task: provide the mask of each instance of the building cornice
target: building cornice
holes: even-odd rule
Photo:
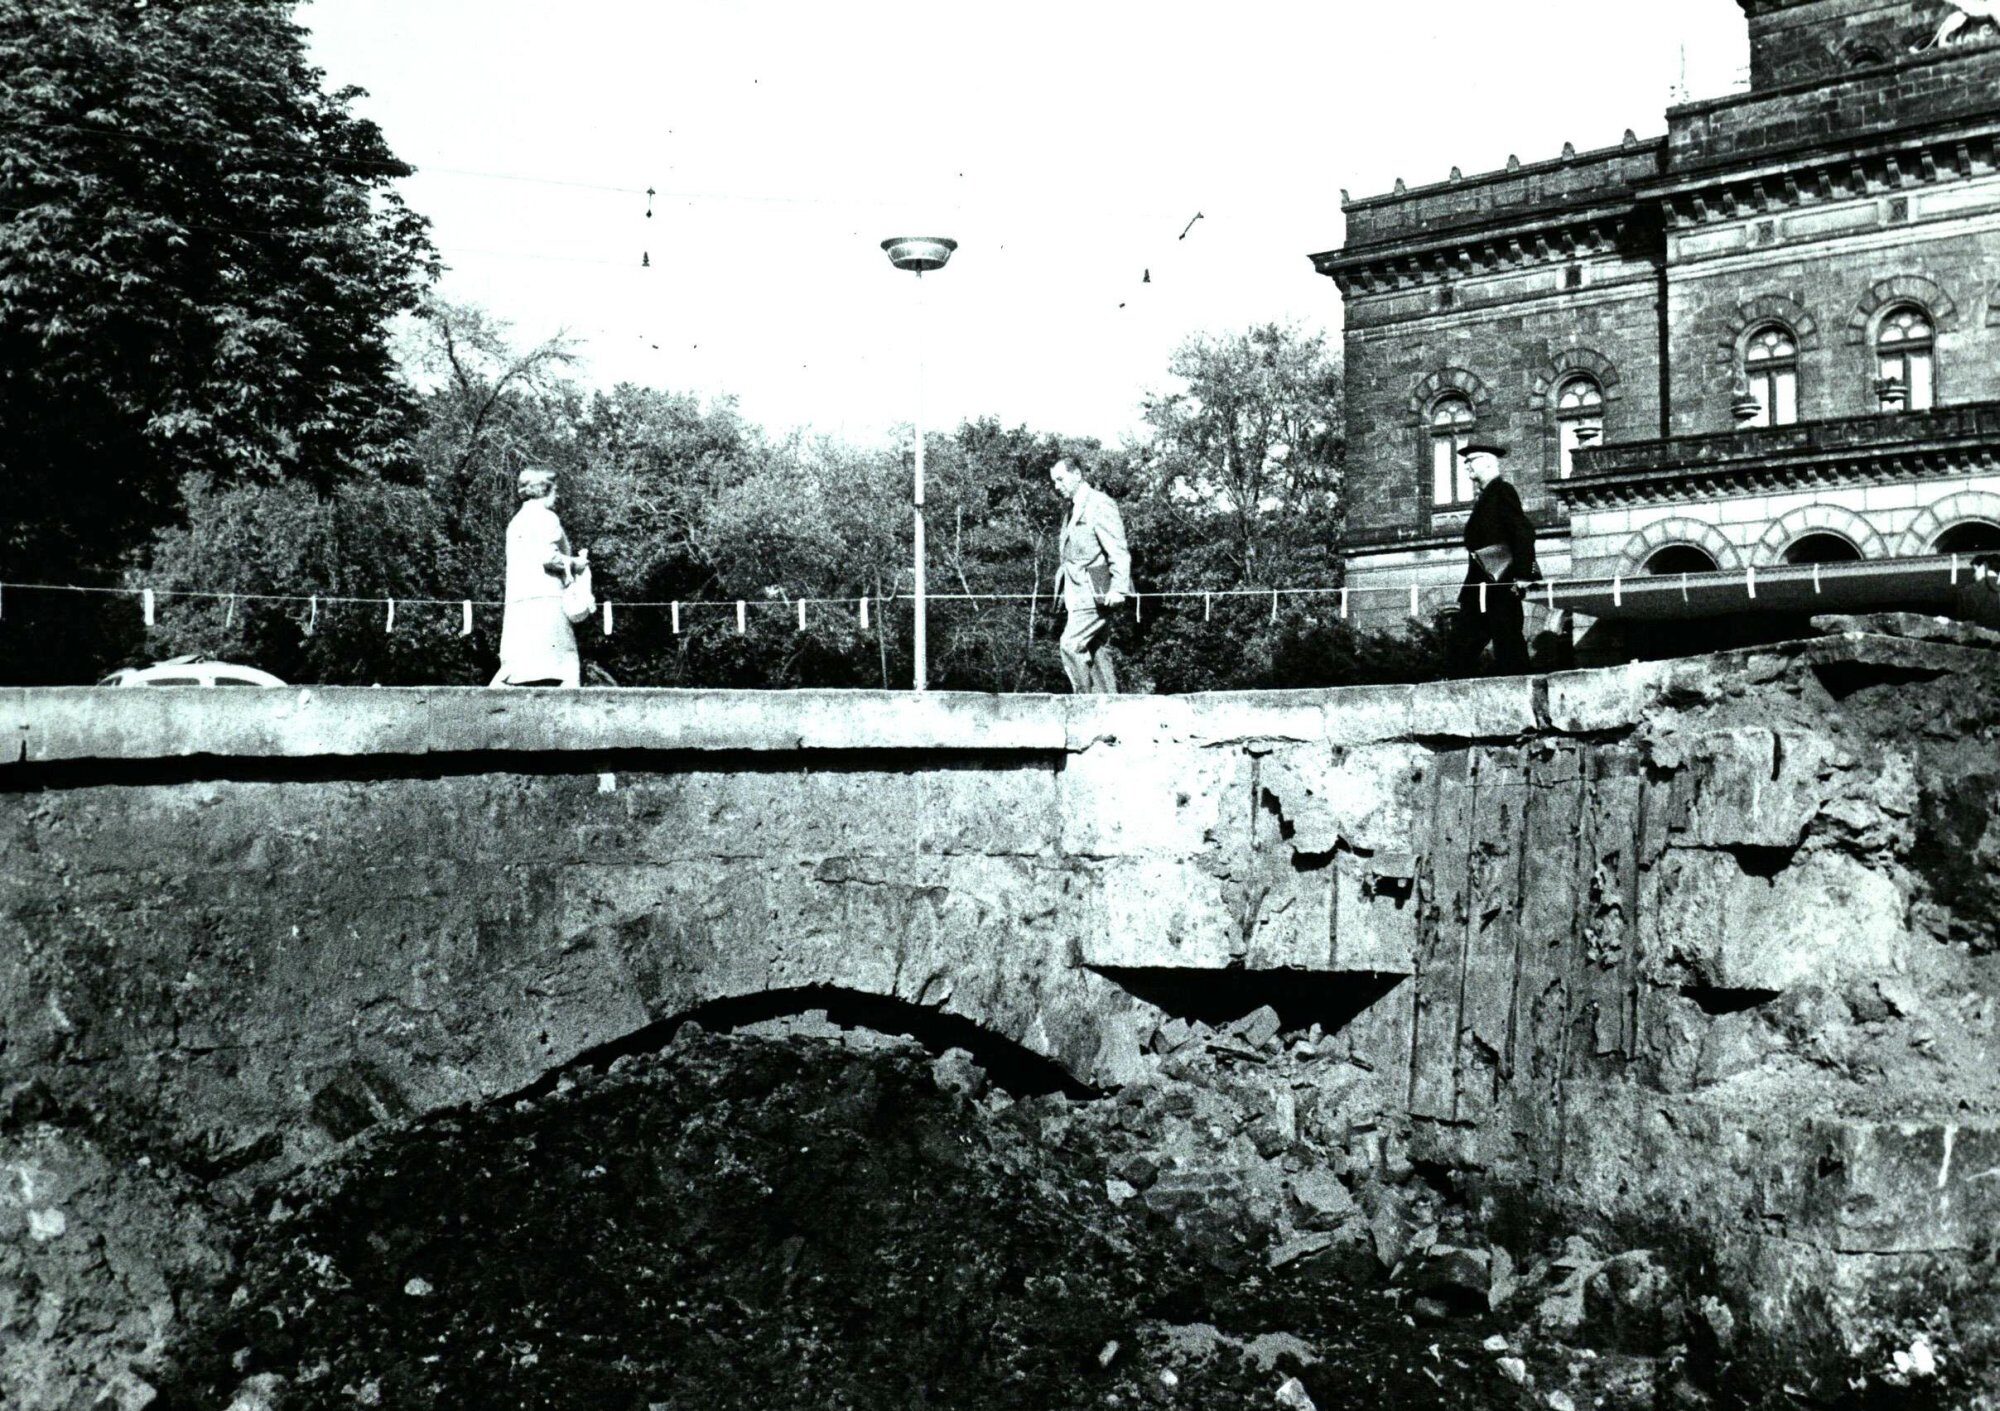
[[[2000,461],[2000,402],[1985,402],[1923,412],[1839,418],[1774,427],[1599,446],[1577,452],[1575,474],[1548,487],[1557,500],[1574,512],[1823,487],[1895,483],[1964,472],[1969,463],[1988,468]]]
[[[1345,532],[1339,537],[1342,550],[1395,550],[1464,549],[1463,525],[1469,506],[1452,512],[1456,522],[1444,529],[1413,528],[1407,526]],[[1528,517],[1539,537],[1566,539],[1570,533],[1569,519],[1557,509],[1546,507],[1529,513]]]
[[[1502,221],[1456,230],[1434,239],[1392,241],[1312,254],[1315,272],[1333,278],[1343,293],[1363,295],[1429,285],[1520,269],[1554,266],[1623,253],[1635,222],[1644,218],[1628,197],[1615,202],[1541,213],[1535,219]]]
[[[1793,149],[1776,158],[1670,175],[1639,188],[1637,199],[1657,206],[1668,230],[1743,219],[1760,214],[1873,195],[1894,195],[1922,186],[1989,175],[2000,169],[2000,119],[1980,122],[1885,133],[1866,143],[1847,141],[1810,149]]]

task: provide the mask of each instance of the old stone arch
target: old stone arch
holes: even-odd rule
[[[1075,1099],[1099,1095],[1102,1089],[1080,1078],[1057,1060],[1033,1050],[993,1026],[941,1008],[873,992],[832,985],[802,985],[702,1001],[578,1059],[599,1066],[624,1053],[639,1053],[661,1048],[682,1027],[693,1022],[712,1032],[810,1019],[841,1030],[863,1030],[886,1037],[911,1039],[936,1055],[955,1049],[969,1053],[994,1082],[1014,1095],[1060,1093]]]
[[[1633,538],[1625,548],[1622,558],[1622,572],[1628,576],[1643,574],[1650,559],[1663,550],[1680,546],[1698,549],[1712,559],[1718,569],[1733,569],[1742,565],[1740,552],[1715,525],[1687,517],[1676,517],[1655,522]]]
[[[1849,345],[1867,346],[1871,344],[1874,324],[1879,315],[1899,304],[1914,304],[1928,313],[1937,331],[1944,332],[1955,319],[1958,307],[1941,285],[1921,274],[1905,273],[1887,277],[1873,284],[1851,312],[1846,323],[1845,340]]]
[[[1883,535],[1865,517],[1842,507],[1822,502],[1816,502],[1795,509],[1774,522],[1763,534],[1756,549],[1756,562],[1761,565],[1784,565],[1786,551],[1795,541],[1813,534],[1833,534],[1850,542],[1864,560],[1888,556],[1888,545]]]
[[[1476,414],[1484,416],[1491,402],[1490,388],[1475,374],[1460,367],[1448,367],[1429,374],[1415,385],[1406,403],[1406,424],[1419,429],[1426,424],[1429,409],[1438,397],[1449,392],[1457,392],[1469,400]]]
[[[1799,301],[1787,295],[1767,292],[1741,304],[1730,313],[1723,335],[1717,339],[1713,359],[1716,366],[1732,372],[1740,362],[1746,337],[1760,327],[1773,322],[1782,324],[1791,330],[1801,354],[1818,350],[1822,344],[1817,321]]]
[[[1592,348],[1575,347],[1558,350],[1537,373],[1530,389],[1529,405],[1539,411],[1547,411],[1551,395],[1572,376],[1580,374],[1589,376],[1596,381],[1607,403],[1622,399],[1622,380],[1615,364],[1607,357]]]
[[[1983,524],[2000,529],[2000,494],[1983,491],[1965,491],[1947,497],[1924,509],[1896,544],[1896,553],[1901,556],[1919,556],[1934,552],[1939,539],[1949,531],[1968,525]]]

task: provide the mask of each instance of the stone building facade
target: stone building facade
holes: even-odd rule
[[[1508,470],[1541,534],[1543,569],[1554,577],[1606,577],[2000,548],[2000,26],[1940,0],[1740,0],[1750,27],[1749,91],[1669,109],[1667,135],[1486,173],[1344,203],[1346,244],[1312,258],[1344,294],[1350,504],[1344,552],[1354,589],[1454,584],[1464,576],[1460,536],[1472,497],[1456,452],[1473,433],[1510,443]],[[1359,592],[1357,610],[1380,618],[1406,610],[1400,595]]]

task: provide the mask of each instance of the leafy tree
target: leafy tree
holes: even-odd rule
[[[413,399],[397,372],[385,332],[392,315],[413,307],[436,267],[423,222],[404,207],[389,184],[412,170],[392,155],[377,129],[348,111],[358,90],[325,91],[286,0],[0,0],[0,421],[0,470],[8,489],[0,552],[12,570],[31,564],[37,578],[105,583],[141,556],[149,534],[177,517],[185,484],[231,487],[296,479],[325,495],[352,477],[401,474]],[[0,673],[16,680],[87,671],[107,643],[84,641],[49,613],[40,633],[9,632]]]
[[[1329,582],[1334,571],[1331,547],[1339,528],[1344,451],[1340,366],[1320,336],[1269,323],[1232,335],[1196,335],[1176,349],[1168,368],[1179,387],[1149,396],[1143,406],[1149,435],[1141,465],[1150,535],[1171,548],[1175,581],[1226,586],[1295,584],[1314,577]]]

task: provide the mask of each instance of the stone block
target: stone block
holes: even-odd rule
[[[1417,688],[1410,686],[1365,686],[1340,688],[1327,693],[1325,711],[1327,740],[1337,746],[1365,745],[1383,741],[1407,739],[1410,735],[1412,714]]]
[[[1322,744],[1327,736],[1325,713],[1328,693],[1320,690],[1205,692],[1187,698],[1195,712],[1186,738],[1191,742],[1209,746],[1232,744],[1259,746],[1267,744]]]
[[[1555,673],[1547,677],[1549,722],[1556,731],[1574,734],[1593,734],[1620,730],[1645,720],[1664,685],[1676,675],[1673,662],[1635,664],[1613,670],[1586,670]]]
[[[1243,938],[1242,919],[1232,907],[1222,881],[1195,864],[1155,858],[1130,858],[1107,862],[1092,870],[1102,897],[1102,925],[1077,936],[1080,963],[1096,966],[1159,966],[1224,969],[1240,954]]]
[[[1641,901],[1642,935],[1651,973],[1662,978],[1680,974],[1683,982],[1724,989],[1782,991],[1801,985],[1842,985],[1850,980],[1882,974],[1908,962],[1913,939],[1905,922],[1909,901],[1893,880],[1854,858],[1835,852],[1807,853],[1768,878],[1752,872],[1731,852],[1674,848],[1656,866]]]
[[[1205,851],[1214,835],[1233,824],[1256,803],[1250,795],[1244,756],[1239,751],[1201,748],[1139,733],[1109,733],[1073,746],[1057,780],[1061,824],[1060,849],[1065,855],[1094,857],[1193,856]]]
[[[1443,681],[1431,684],[1413,698],[1409,730],[1412,737],[1423,739],[1479,739],[1512,738],[1536,731],[1532,677],[1503,677],[1497,678]]]
[[[750,691],[739,694],[769,702],[795,726],[800,747],[808,749],[898,749],[1060,752],[1067,746],[1067,699],[1059,697],[952,692],[866,692],[829,690],[776,693]]]
[[[1803,1204],[1801,1226],[1843,1253],[1890,1254],[1938,1253],[1978,1247],[2000,1223],[2000,1122],[1938,1118],[1892,1122],[1829,1118],[1813,1122],[1810,1136],[1818,1152]]]
[[[1823,735],[1746,726],[1726,730],[1658,735],[1650,742],[1652,764],[1661,769],[1686,772],[1674,782],[1686,800],[1680,840],[1684,845],[1708,847],[1746,846],[1779,849],[1795,848],[1832,791],[1827,782],[1837,751]]]
[[[1381,862],[1345,853],[1336,859],[1334,917],[1330,964],[1339,971],[1406,975],[1412,973],[1416,962],[1419,910],[1413,878],[1388,876],[1377,870]]]

